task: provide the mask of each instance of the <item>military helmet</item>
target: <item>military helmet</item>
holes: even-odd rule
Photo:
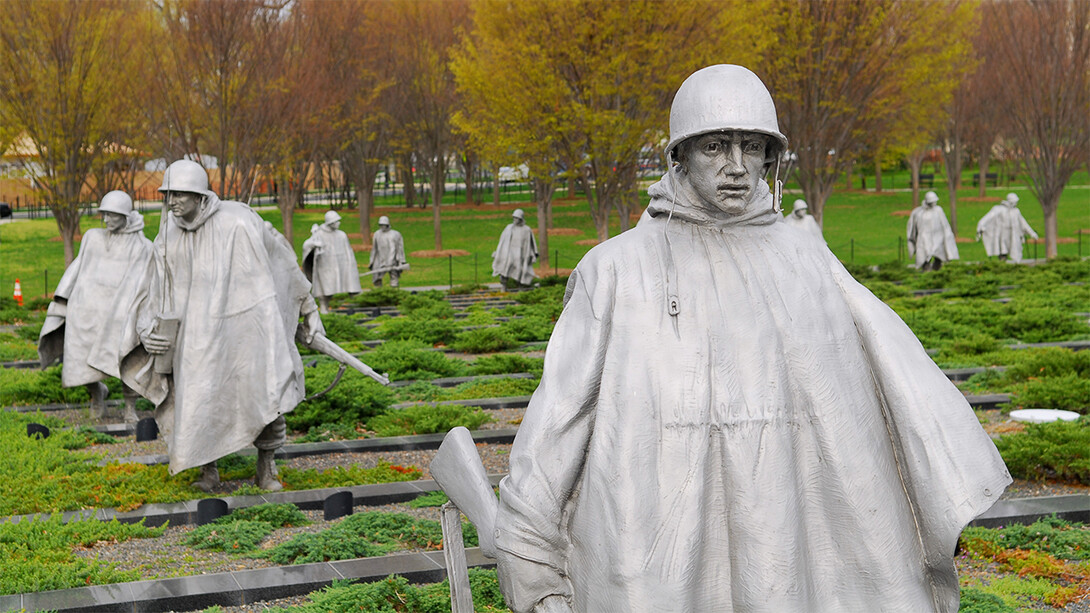
[[[523,210],[521,209],[515,209],[512,214],[512,217],[520,219],[525,220],[525,216]]]
[[[1017,194],[1012,192],[1007,194],[1006,199],[1008,201],[1015,205],[1017,205],[1019,198]]]
[[[133,204],[132,199],[125,191],[116,190],[106,193],[101,200],[98,208],[99,212],[111,212],[127,216],[133,209]]]
[[[209,183],[207,171],[201,165],[194,161],[182,159],[174,162],[164,171],[163,182],[158,191],[165,193],[171,191],[195,193],[208,196],[213,194],[209,189]]]
[[[782,151],[787,148],[788,140],[779,130],[776,109],[770,93],[759,77],[747,68],[735,65],[720,64],[707,67],[696,71],[683,82],[675,95],[671,106],[670,123],[670,139],[665,152],[670,159],[678,145],[686,139],[708,133],[728,131],[754,132],[769,135],[780,145],[769,149]]]
[[[386,216],[380,216],[378,223],[380,226],[384,225],[388,226],[390,225],[390,221],[388,217]]]
[[[807,210],[808,206],[806,202],[801,199],[796,199],[793,204],[793,211],[803,210]]]
[[[934,191],[927,191],[924,198],[924,203],[931,204],[938,203],[939,199],[937,195]]]
[[[341,220],[342,218],[336,211],[330,210],[325,213],[324,218],[324,224],[330,224]]]

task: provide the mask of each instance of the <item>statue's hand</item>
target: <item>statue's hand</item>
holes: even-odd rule
[[[319,311],[315,310],[305,315],[302,325],[302,329],[305,341],[308,344],[312,342],[316,334],[324,333],[324,327],[321,320]]]
[[[574,613],[572,606],[565,597],[557,595],[553,595],[545,598],[534,607],[533,613]]]
[[[172,347],[172,340],[165,336],[153,332],[147,335],[142,341],[145,349],[149,354],[156,355],[160,355],[165,353]]]

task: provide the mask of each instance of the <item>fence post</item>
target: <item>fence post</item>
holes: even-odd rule
[[[1080,228],[1078,231],[1078,256],[1081,260],[1082,254],[1082,241],[1083,229]]]
[[[898,262],[903,264],[903,242],[904,238],[899,236],[898,239]]]
[[[448,253],[448,270],[450,289],[453,290],[453,255]]]
[[[48,269],[43,269],[44,277],[44,294],[45,298],[49,299],[49,292],[48,290],[49,286],[48,279]]]
[[[850,238],[850,263],[854,263],[854,238]]]
[[[554,250],[554,256],[553,260],[554,266],[554,276],[558,275],[558,249]]]
[[[1034,260],[1038,260],[1038,248],[1039,240],[1035,240],[1034,243]]]
[[[479,285],[478,276],[478,256],[477,252],[474,252],[474,286]]]

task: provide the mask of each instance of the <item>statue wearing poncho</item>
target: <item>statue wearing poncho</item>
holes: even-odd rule
[[[505,289],[511,280],[521,285],[531,285],[536,275],[532,264],[538,260],[538,251],[533,230],[525,224],[524,213],[520,208],[513,212],[512,221],[502,232],[496,249],[493,254],[493,276],[499,276]]]
[[[712,178],[690,156],[650,188],[651,204],[638,226],[590,250],[569,279],[565,305],[546,352],[544,372],[513,445],[509,475],[501,483],[496,529],[500,585],[512,610],[747,612],[820,611],[957,611],[959,589],[952,556],[961,527],[996,501],[1010,479],[998,453],[959,391],[948,381],[902,321],[848,274],[822,242],[781,222],[766,183],[751,178],[766,152],[752,131],[693,135],[692,153],[729,161],[727,173]],[[712,77],[726,79],[734,92],[739,67],[711,67]]]
[[[351,247],[347,234],[339,229],[341,217],[334,211],[328,211],[325,215],[325,223],[312,225],[311,236],[303,244],[303,271],[312,284],[312,292],[318,299],[322,312],[329,312],[329,297],[338,294],[356,294],[361,292],[360,278],[355,255]]]
[[[272,453],[284,443],[284,418],[304,397],[303,366],[294,339],[302,314],[308,335],[323,331],[308,284],[286,239],[244,203],[221,200],[207,189],[207,177],[190,162],[180,161],[170,166],[163,185],[176,167],[204,178],[200,186],[168,192],[168,200],[180,194],[200,202],[190,218],[173,210],[164,216],[156,242],[157,266],[151,268],[144,285],[146,293],[132,330],[139,335],[147,352],[135,351],[124,361],[122,373],[157,404],[156,420],[168,443],[171,474],[196,466],[205,466],[202,479],[193,485],[207,491],[219,483],[215,460],[254,444],[259,448],[257,484],[264,489],[279,489]],[[166,343],[155,329],[155,317],[171,311],[181,320],[175,340]],[[174,351],[171,376],[156,374],[148,357],[172,344]]]
[[[139,211],[133,210],[131,197],[120,191],[111,191],[103,197],[99,210],[107,219],[107,229],[89,229],[84,235],[77,258],[68,266],[57,287],[40,334],[38,349],[41,367],[46,368],[58,359],[63,359],[61,380],[64,387],[88,385],[96,412],[104,417],[107,390],[101,382],[108,377],[119,377],[120,356],[131,350],[133,346],[122,346],[124,324],[138,294],[143,274],[152,257],[152,243],[143,235],[144,221]],[[136,393],[125,385],[125,420],[133,424],[137,418],[135,411]]]

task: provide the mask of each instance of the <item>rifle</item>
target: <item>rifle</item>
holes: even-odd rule
[[[301,328],[296,330],[296,341],[313,350],[333,358],[343,365],[348,366],[370,377],[383,385],[389,385],[389,379],[387,375],[379,373],[352,355],[322,334],[315,334],[311,341],[307,342]],[[337,380],[341,377],[339,373]],[[333,386],[337,381],[335,380]]]

